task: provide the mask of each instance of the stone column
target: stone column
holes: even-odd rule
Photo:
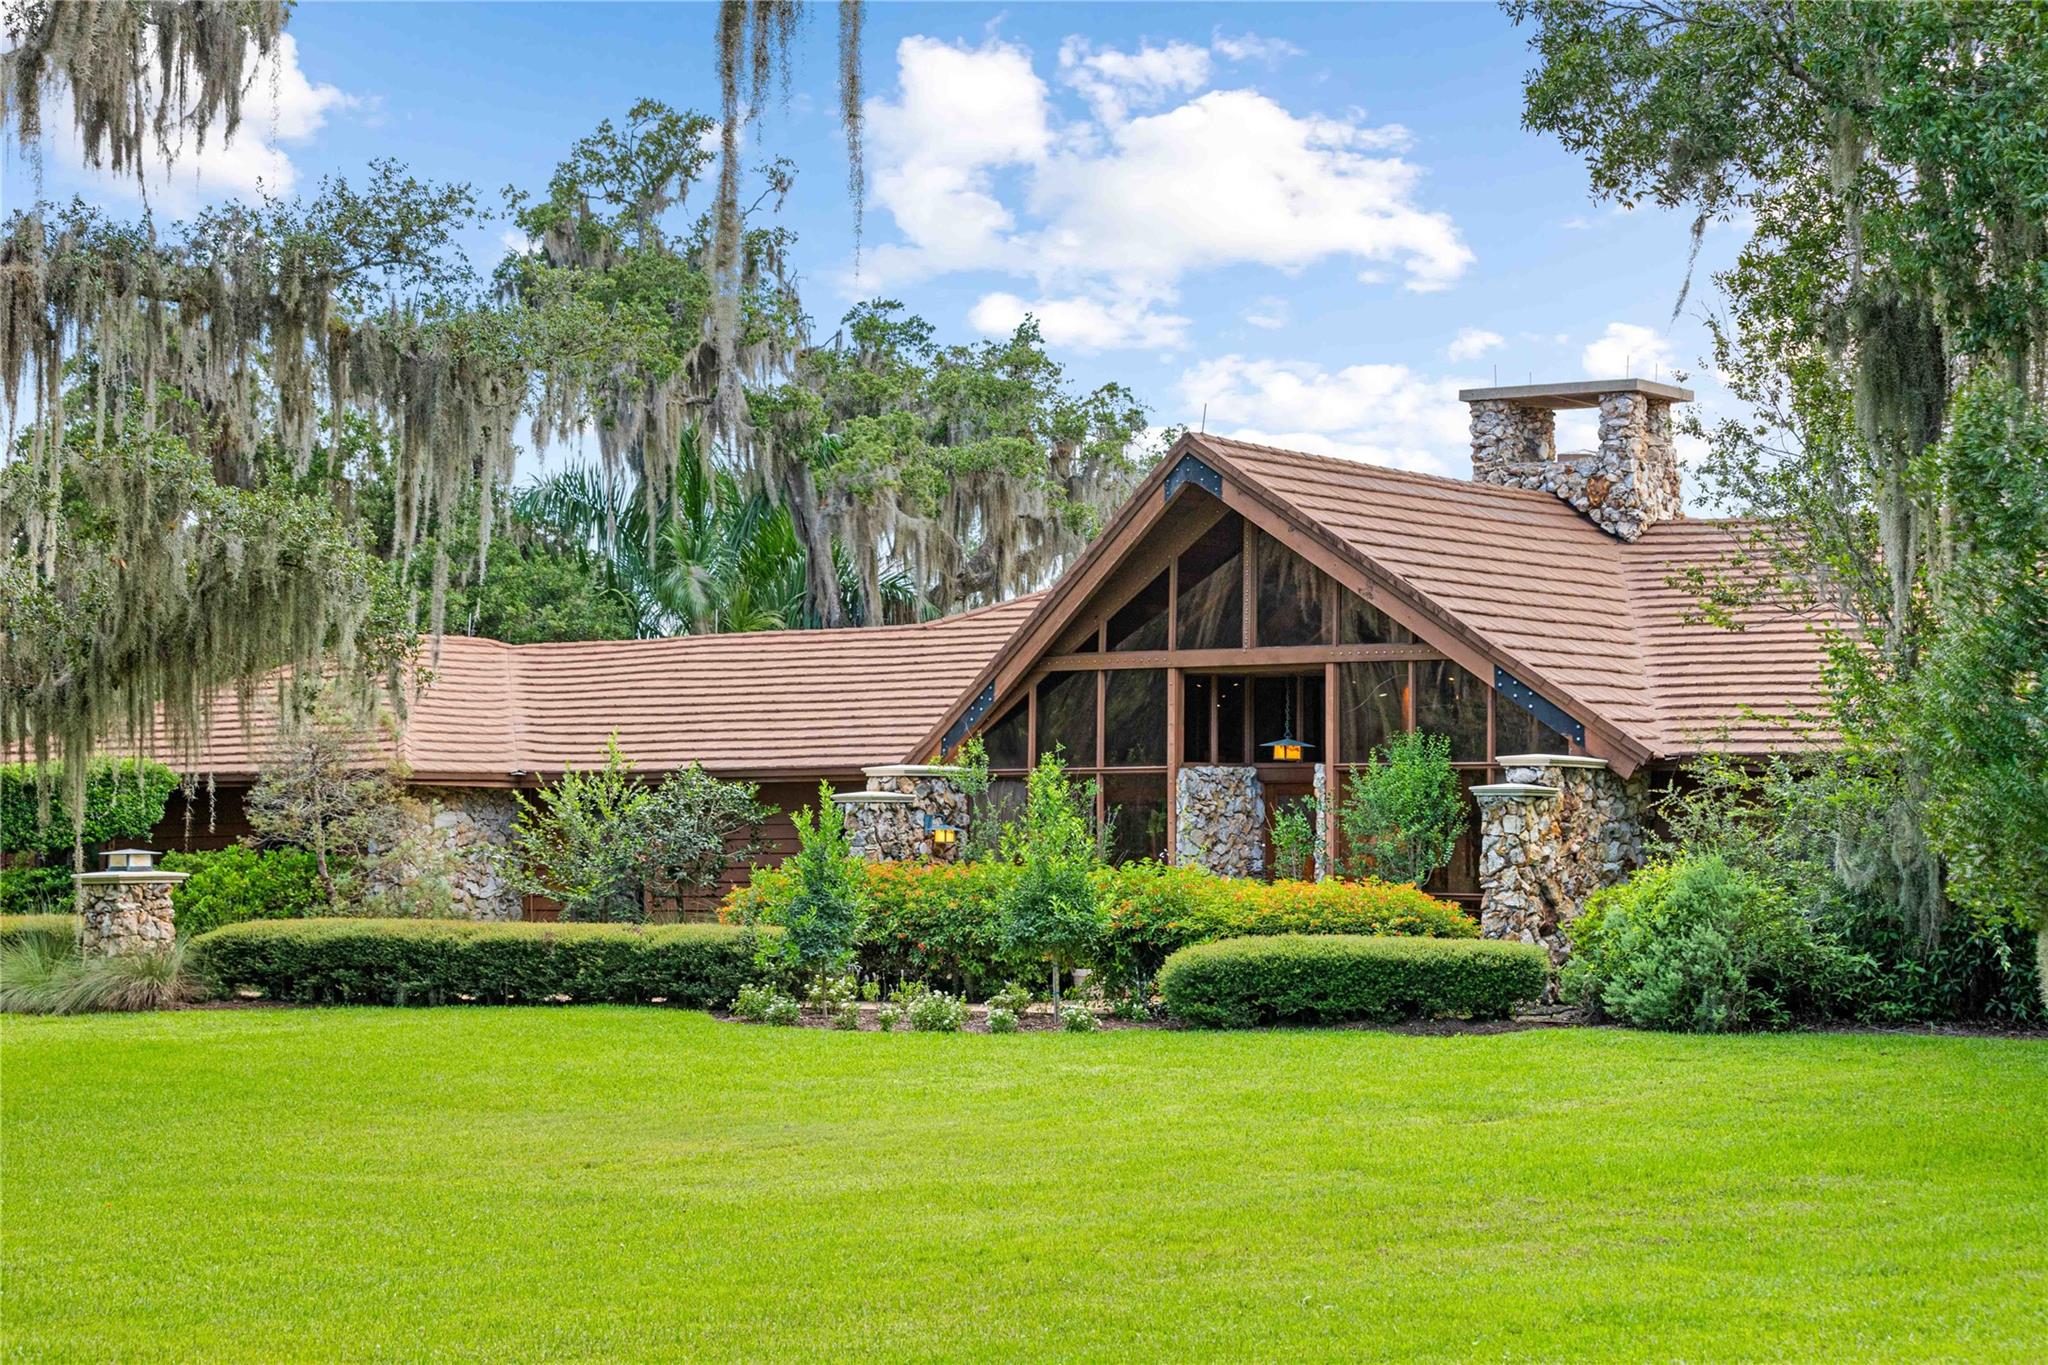
[[[1254,766],[1182,766],[1176,780],[1176,861],[1181,865],[1200,866],[1221,875],[1245,877],[1263,875],[1266,814],[1262,783]]]
[[[961,856],[970,815],[967,797],[957,783],[964,770],[952,765],[886,765],[864,769],[866,791],[838,794],[834,799],[845,812],[854,853],[871,861],[956,860]],[[952,844],[938,844],[927,827],[928,823],[961,831]]]
[[[101,871],[74,875],[81,926],[81,951],[85,957],[110,956],[142,951],[159,951],[170,947],[175,937],[172,889],[190,874],[152,869],[132,871]]]
[[[1332,788],[1332,777],[1328,763],[1316,763],[1313,770],[1313,791],[1316,825],[1314,853],[1315,878],[1319,881],[1333,879],[1336,875],[1333,850],[1330,845],[1332,809],[1337,799],[1337,794]]]
[[[1472,788],[1481,812],[1482,933],[1487,936],[1543,945],[1559,965],[1570,955],[1568,927],[1593,891],[1620,880],[1641,861],[1642,821],[1648,785],[1640,776],[1625,782],[1600,758],[1531,754],[1499,757],[1506,781]]]

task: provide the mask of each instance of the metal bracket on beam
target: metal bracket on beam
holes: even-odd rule
[[[946,734],[942,744],[942,752],[951,752],[966,736],[969,730],[985,716],[995,700],[994,682],[991,682],[974,700],[956,723]]]
[[[1192,454],[1185,454],[1170,472],[1163,485],[1164,501],[1170,502],[1182,487],[1192,485],[1220,498],[1222,493],[1223,481],[1221,474]]]
[[[1583,745],[1585,737],[1584,726],[1567,713],[1501,668],[1496,665],[1494,685],[1498,693],[1531,714],[1551,729],[1570,738],[1575,743]]]

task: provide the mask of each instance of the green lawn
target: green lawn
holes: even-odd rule
[[[2048,1335],[2048,1044],[1994,1039],[1819,1035],[1707,1040],[1591,1030],[1426,1038],[1369,1032],[971,1036],[846,1034],[737,1027],[684,1011],[580,1008],[209,1012],[0,1022],[5,1350],[25,1358],[545,1357],[1422,1358],[2041,1357]]]

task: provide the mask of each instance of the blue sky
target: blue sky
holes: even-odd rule
[[[1460,384],[1690,372],[1710,409],[1726,405],[1702,371],[1704,274],[1730,259],[1738,233],[1711,231],[1686,315],[1671,320],[1689,249],[1684,216],[1594,205],[1579,160],[1519,126],[1526,39],[1496,7],[1477,5],[875,5],[866,12],[869,196],[858,274],[836,101],[835,18],[825,7],[806,25],[788,109],[771,108],[750,135],[756,148],[793,157],[800,175],[783,219],[800,237],[795,260],[821,334],[854,301],[884,293],[931,318],[946,341],[991,334],[1033,310],[1076,383],[1127,382],[1162,424],[1206,420],[1210,430],[1442,473],[1467,473]],[[492,203],[506,183],[537,189],[572,140],[644,96],[715,113],[711,5],[313,3],[295,10],[284,68],[259,80],[238,141],[185,159],[153,196],[161,212],[252,192],[255,184],[309,190],[323,174],[359,175],[370,157],[398,156],[424,177],[471,181]],[[45,153],[44,194],[86,196],[132,212],[133,188],[83,173],[61,137]],[[31,196],[34,181],[11,153],[3,189],[10,205]],[[502,249],[503,224],[477,232],[467,246],[485,268]]]

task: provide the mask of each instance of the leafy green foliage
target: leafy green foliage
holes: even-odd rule
[[[566,769],[561,779],[530,797],[522,791],[504,862],[508,876],[521,888],[561,900],[565,920],[595,922],[637,922],[645,919],[645,891],[709,886],[733,861],[747,857],[763,815],[753,784],[723,782],[696,765],[672,772],[652,787],[635,777],[632,762],[613,735],[608,740],[604,766],[590,770]]]
[[[91,759],[86,772],[80,841],[88,846],[144,845],[163,818],[168,798],[179,780],[169,767],[152,760],[98,758]],[[47,799],[57,786],[61,775],[57,764],[0,764],[0,854],[35,854],[46,862],[62,862],[68,871],[73,843],[73,827]]]
[[[1338,813],[1346,850],[1346,874],[1419,885],[1450,860],[1465,823],[1463,801],[1451,761],[1448,737],[1409,730],[1393,737],[1388,744],[1373,751],[1363,769],[1350,774]]]
[[[966,1008],[963,1001],[942,991],[924,990],[916,993],[907,1003],[907,1018],[913,1031],[955,1033],[960,1032],[965,1022]]]
[[[1334,933],[1473,938],[1480,932],[1470,915],[1409,885],[1371,882],[1262,883],[1218,876],[1199,868],[1139,863],[1097,868],[1091,875],[1103,921],[1097,944],[1084,963],[1112,988],[1149,983],[1169,954],[1189,944],[1249,935]],[[947,984],[969,998],[997,999],[1003,984],[1037,972],[1040,960],[1014,946],[1006,934],[1005,904],[1017,866],[993,861],[959,864],[873,863],[849,860],[849,874],[860,879],[868,905],[857,947],[860,970],[870,978]],[[780,923],[796,890],[787,866],[755,872],[749,885],[733,890],[720,913],[738,923]],[[1030,1002],[1026,991],[1013,1009]]]
[[[1243,1028],[1275,1023],[1331,1023],[1449,1016],[1480,1019],[1505,1018],[1516,1004],[1540,998],[1548,982],[1549,956],[1537,946],[1491,940],[1464,941],[1343,935],[1270,937],[1227,940],[1181,949],[1160,969],[1159,986],[1170,1015],[1202,1027]]]
[[[1783,891],[1712,856],[1642,868],[1623,883],[1597,891],[1571,927],[1573,954],[1562,975],[1565,992],[1611,1018],[1640,1027],[1706,1032],[1782,1027],[1798,1019],[1832,1016],[1849,996],[1859,963],[1830,939],[1816,935]]]
[[[227,924],[256,919],[304,918],[330,912],[314,856],[304,849],[284,847],[262,850],[237,844],[219,851],[167,853],[159,862],[165,870],[189,873],[187,879],[171,889],[176,931],[182,937],[190,937]]]
[[[1002,890],[1004,940],[1012,952],[1050,964],[1054,1013],[1060,1012],[1060,983],[1065,974],[1091,958],[1104,926],[1093,878],[1101,857],[1089,815],[1093,807],[1092,787],[1070,784],[1060,757],[1046,753],[1027,779],[1027,804],[1021,819],[1006,836],[1005,856],[1016,868]]]
[[[777,932],[714,925],[630,926],[619,925],[499,923],[435,920],[310,919],[247,922],[223,927],[190,941],[189,950],[200,969],[227,991],[250,987],[273,999],[313,1003],[407,1004],[595,1002],[668,1004],[710,1009],[733,1000],[741,987],[761,980],[756,948]]]
[[[867,912],[867,893],[850,849],[843,812],[832,802],[830,786],[821,782],[816,807],[797,811],[793,817],[800,848],[787,864],[793,894],[779,916],[769,921],[781,925],[783,935],[764,947],[803,975],[841,971],[852,959]]]
[[[67,914],[75,900],[72,873],[64,866],[13,866],[0,869],[0,914],[17,915]]]
[[[1318,841],[1317,804],[1312,796],[1278,805],[1274,811],[1271,836],[1275,852],[1275,874],[1278,879],[1292,881],[1305,880],[1313,875]]]
[[[1715,324],[1714,370],[1752,411],[1708,430],[1707,497],[1749,515],[1729,564],[1687,576],[1707,618],[1738,629],[1767,601],[1813,616],[1828,651],[1826,703],[1795,724],[1829,731],[1844,886],[1881,899],[1905,926],[1930,944],[1944,938],[1955,900],[1970,916],[1997,919],[2042,904],[2039,658],[2043,360],[2048,348],[2048,159],[2041,155],[2038,111],[2048,99],[2048,33],[2040,6],[1868,4],[1825,6],[1515,0],[1510,12],[1535,24],[1525,120],[1585,154],[1597,195],[1694,209],[1696,237],[1716,217],[1754,224],[1736,267],[1716,277],[1729,309]]]

